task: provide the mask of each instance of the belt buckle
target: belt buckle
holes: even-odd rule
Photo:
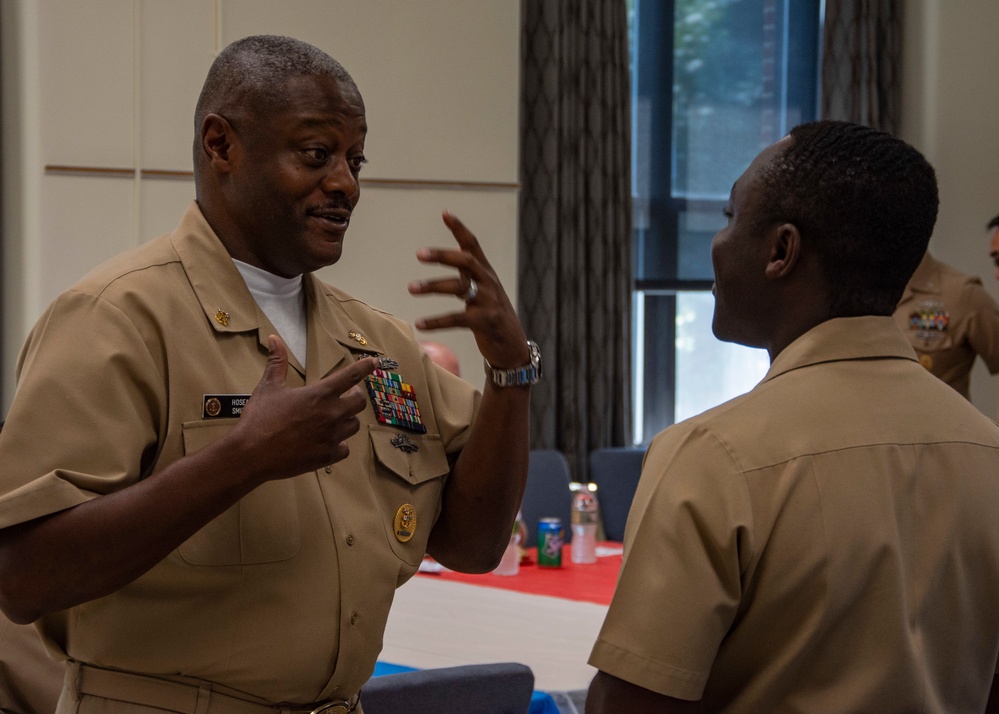
[[[310,714],[350,714],[350,708],[343,702],[329,702],[331,703],[324,704],[311,711]]]

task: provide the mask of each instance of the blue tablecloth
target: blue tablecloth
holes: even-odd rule
[[[551,696],[544,692],[535,691],[532,696],[528,714],[560,714],[559,710]],[[401,665],[378,661],[372,676],[378,676],[416,670],[415,668]]]

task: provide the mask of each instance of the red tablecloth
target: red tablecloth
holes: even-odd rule
[[[420,573],[421,577],[437,578],[521,592],[605,605],[610,605],[622,559],[620,554],[600,556],[595,564],[576,564],[571,562],[571,545],[565,545],[563,549],[562,566],[558,568],[539,567],[536,563],[536,548],[527,550],[527,562],[521,564],[518,575],[504,576],[492,574],[468,574],[446,571],[439,573]],[[604,543],[603,548],[621,549],[619,544]]]

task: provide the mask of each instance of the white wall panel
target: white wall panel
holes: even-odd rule
[[[64,164],[109,167],[129,167],[133,165],[133,21],[131,0],[104,0],[73,3],[65,0],[40,0],[38,8],[41,81],[40,107],[43,160],[46,164]]]
[[[42,268],[39,285],[34,287],[39,291],[40,304],[44,307],[61,292],[73,284],[98,264],[132,246],[132,201],[133,181],[128,179],[48,175],[42,180],[42,204],[50,209],[43,212],[39,237]]]
[[[414,3],[395,0],[297,0],[276,5],[269,0],[225,0],[222,5],[223,40],[227,43],[244,36],[264,33],[287,34],[317,45],[342,63],[354,77],[365,101],[369,131],[367,176],[410,179],[512,182],[518,181],[519,51],[519,3],[509,0],[423,0]]]
[[[140,57],[139,62],[141,80],[138,124],[140,140],[140,163],[145,168],[190,171],[192,164],[193,118],[197,99],[207,72],[216,54],[215,0],[143,0],[138,4]]]
[[[183,213],[194,198],[194,179],[187,180],[169,179],[143,179],[140,186],[138,241],[144,242],[165,233],[172,232],[177,226]]]

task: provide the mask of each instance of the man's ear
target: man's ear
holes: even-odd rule
[[[765,273],[769,279],[776,280],[788,277],[795,270],[801,258],[801,237],[797,227],[789,223],[785,223],[775,227],[772,241],[771,252]]]
[[[217,171],[221,173],[227,173],[232,169],[233,155],[233,148],[236,142],[235,133],[230,123],[223,117],[217,114],[207,114],[203,120],[200,133],[201,149],[208,163]]]

